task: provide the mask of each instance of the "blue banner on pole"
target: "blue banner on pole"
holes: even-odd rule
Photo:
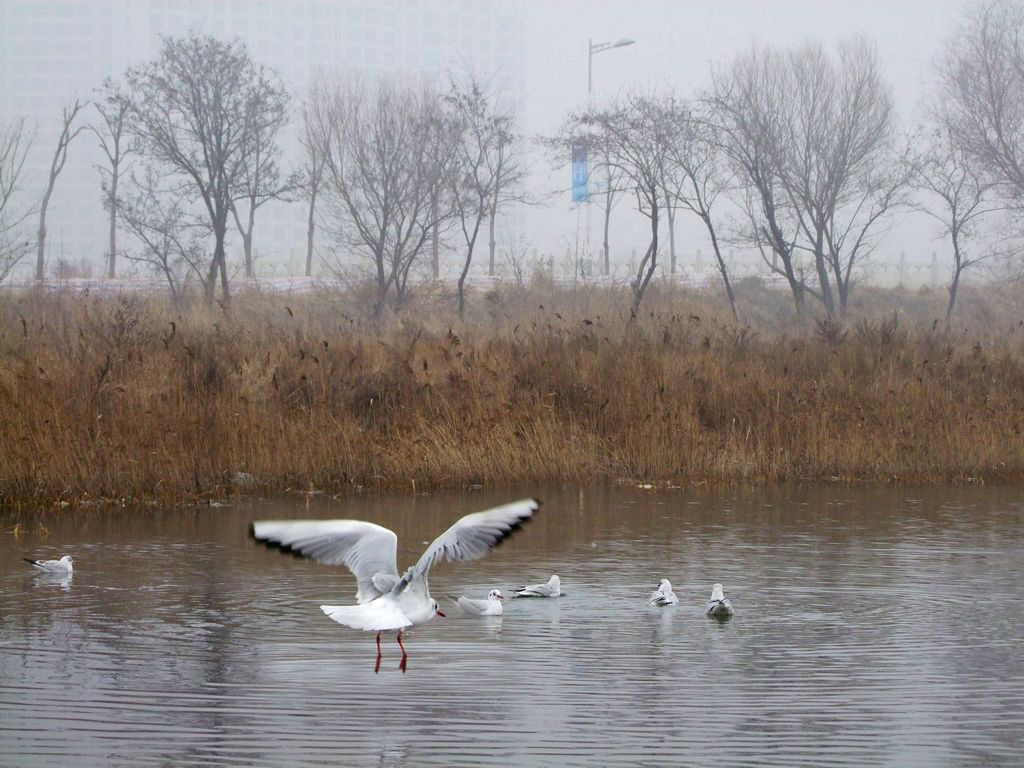
[[[589,202],[589,178],[587,158],[587,152],[585,146],[574,146],[572,150],[572,202]]]

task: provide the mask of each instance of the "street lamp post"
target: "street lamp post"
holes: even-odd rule
[[[592,38],[588,38],[588,107],[593,107],[593,58],[595,54],[617,48],[629,46],[635,43],[634,39],[624,38],[611,42],[593,43]],[[589,256],[591,250],[591,199],[588,181],[587,200],[586,252]],[[604,253],[604,267],[605,275],[609,274],[609,255]]]

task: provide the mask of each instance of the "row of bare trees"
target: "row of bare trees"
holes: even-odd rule
[[[668,229],[670,272],[675,272],[675,213],[692,213],[710,241],[726,297],[737,319],[740,315],[722,245],[726,243],[757,248],[769,269],[786,280],[798,312],[813,299],[831,320],[847,312],[852,288],[868,269],[869,258],[900,208],[915,208],[937,221],[953,252],[947,316],[952,314],[964,270],[991,257],[1012,252],[1021,232],[1013,223],[1024,193],[1024,7],[1014,0],[994,0],[974,7],[940,59],[938,86],[925,104],[924,123],[904,134],[874,46],[859,37],[840,42],[833,54],[814,42],[782,50],[760,44],[713,71],[711,87],[687,100],[671,94],[628,92],[603,107],[573,113],[552,145],[564,157],[569,147],[585,147],[591,160],[590,172],[605,184],[598,199],[605,213],[604,253],[608,251],[608,220],[614,203],[624,195],[635,198],[635,209],[650,222],[649,243],[632,278],[634,312],[658,267],[664,229]]]
[[[313,199],[322,198],[319,218],[329,234],[338,270],[342,270],[348,254],[356,254],[368,265],[376,289],[375,316],[379,317],[388,305],[399,309],[410,294],[411,278],[439,237],[453,238],[463,256],[457,294],[460,315],[465,311],[465,282],[485,224],[488,228],[490,270],[493,275],[495,254],[494,221],[501,208],[513,200],[524,200],[522,188],[526,171],[523,144],[516,131],[514,110],[499,105],[497,98],[477,78],[468,75],[462,78],[450,77],[447,90],[440,93],[431,82],[398,81],[385,78],[369,81],[354,77],[316,83],[304,114],[308,177],[317,179],[310,200],[310,233],[313,226]]]
[[[95,106],[100,118],[92,128],[104,152],[103,192],[111,223],[107,275],[114,277],[117,254],[143,264],[166,280],[172,298],[180,296],[185,281],[198,281],[209,303],[220,289],[221,302],[230,301],[230,273],[226,246],[232,222],[241,240],[245,276],[253,276],[253,246],[258,210],[270,200],[305,200],[308,207],[306,275],[313,271],[315,233],[322,230],[336,272],[348,273],[356,256],[358,275],[371,277],[376,289],[375,316],[405,303],[426,254],[443,237],[464,253],[458,293],[459,313],[465,311],[465,277],[477,252],[478,239],[486,227],[493,274],[495,253],[495,218],[504,205],[521,198],[525,174],[524,143],[517,129],[515,112],[474,76],[450,77],[444,91],[429,82],[351,77],[317,80],[301,110],[301,159],[295,172],[285,171],[280,143],[289,121],[289,95],[274,73],[254,63],[244,45],[194,34],[165,40],[156,59],[128,71],[122,81],[106,83]],[[71,127],[80,105],[65,113],[65,130],[46,201],[67,154],[67,145],[82,128]],[[117,232],[128,233],[132,247],[118,251]]]
[[[19,120],[10,124],[0,124],[0,280],[5,279],[20,261],[31,251],[32,241],[24,235],[22,225],[33,213],[31,207],[25,206],[20,194],[24,181],[24,166],[33,138],[33,132],[26,127],[24,120]]]
[[[78,99],[62,110],[60,130],[40,204],[17,210],[14,197],[24,182],[24,162],[33,137],[22,122],[1,128],[0,139],[0,279],[6,276],[28,251],[19,226],[29,215],[38,215],[35,277],[44,280],[48,208],[73,143],[86,129],[96,135],[104,160],[99,168],[104,202],[109,215],[109,246],[106,269],[108,277],[116,276],[118,256],[144,263],[166,279],[172,296],[178,297],[183,280],[197,278],[208,301],[213,301],[218,278],[225,303],[231,298],[225,245],[232,220],[243,242],[246,274],[251,276],[256,210],[270,199],[283,198],[299,185],[281,171],[278,138],[288,122],[288,95],[275,74],[253,63],[244,45],[194,33],[184,38],[166,38],[156,59],[128,71],[120,82],[109,81],[100,89],[93,104],[97,117],[91,124],[84,123],[83,113],[90,105]],[[125,250],[118,247],[119,231],[129,234],[133,246]]]
[[[830,318],[845,312],[856,267],[870,251],[890,211],[902,201],[901,193],[908,188],[910,165],[905,148],[899,146],[891,93],[881,77],[876,51],[863,40],[842,42],[835,57],[814,43],[783,51],[759,46],[714,73],[712,88],[690,100],[671,95],[629,93],[609,106],[572,115],[558,143],[584,145],[599,158],[595,171],[618,179],[617,186],[635,196],[637,210],[650,221],[650,240],[633,280],[634,308],[638,307],[657,266],[660,224],[668,223],[669,238],[674,238],[674,213],[682,210],[695,216],[710,240],[726,296],[736,318],[740,316],[722,245],[725,240],[758,247],[770,268],[787,279],[798,308],[803,308],[806,294],[819,300]],[[801,254],[814,270],[810,278],[803,273]],[[669,248],[674,272],[674,241]]]
[[[354,256],[375,287],[375,316],[403,306],[430,256],[436,276],[438,244],[442,241],[462,254],[457,296],[459,314],[466,309],[466,279],[484,241],[491,275],[495,267],[495,219],[509,202],[526,200],[527,147],[514,110],[490,85],[467,73],[444,82],[352,77],[317,80],[301,108],[300,157],[290,171],[281,145],[291,117],[291,97],[275,73],[254,62],[244,44],[193,34],[164,40],[158,56],[102,87],[91,105],[98,118],[84,125],[85,104],[77,100],[65,108],[41,202],[23,203],[24,164],[34,134],[21,121],[0,127],[0,280],[35,247],[37,280],[44,278],[47,210],[72,143],[86,129],[96,136],[103,153],[102,190],[109,218],[108,276],[115,276],[119,256],[141,263],[164,278],[173,297],[189,282],[199,283],[208,302],[230,300],[232,271],[226,253],[232,227],[241,241],[244,273],[253,276],[258,211],[271,200],[304,201],[307,207],[306,275],[313,273],[316,233],[337,272],[350,273]],[[909,133],[901,128],[874,46],[859,37],[840,42],[832,53],[814,42],[783,49],[759,45],[714,70],[709,88],[694,95],[631,91],[602,106],[572,113],[550,145],[563,158],[571,147],[585,147],[594,176],[605,182],[599,198],[604,213],[602,252],[608,272],[610,218],[615,204],[629,199],[648,225],[647,245],[631,279],[635,312],[658,270],[667,239],[670,272],[676,272],[676,217],[687,216],[710,241],[726,298],[737,320],[741,314],[723,246],[738,245],[758,249],[768,268],[786,281],[798,312],[812,302],[831,320],[842,317],[878,243],[900,207],[918,208],[937,222],[953,253],[947,314],[952,314],[964,270],[1014,248],[1024,181],[1024,7],[1019,0],[990,0],[972,7],[939,59],[937,85],[925,105],[925,121]],[[38,215],[36,238],[25,238],[23,223]]]

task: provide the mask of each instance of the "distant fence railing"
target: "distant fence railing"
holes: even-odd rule
[[[472,288],[484,290],[541,275],[561,287],[616,285],[628,285],[635,276],[636,262],[614,261],[612,275],[601,275],[599,263],[596,259],[574,259],[567,253],[560,258],[538,254],[520,262],[515,270],[504,264],[497,264],[499,274],[487,275],[474,270],[465,281]],[[917,288],[924,286],[937,287],[949,278],[934,252],[929,262],[910,261],[904,252],[896,256],[876,256],[860,270],[864,282],[878,285]],[[46,280],[40,285],[47,290],[116,294],[122,292],[162,294],[168,288],[161,278],[133,276],[116,279],[73,277]],[[698,289],[718,287],[721,279],[716,262],[698,251],[678,255],[676,273],[671,275],[665,254],[660,254],[656,279]],[[252,290],[270,293],[304,293],[316,290],[336,288],[344,282],[328,276],[314,277],[281,275],[272,273],[252,279],[234,279],[233,286],[239,290]],[[731,281],[756,279],[769,288],[787,290],[789,285],[783,276],[771,270],[759,253],[730,252],[726,258]],[[451,263],[433,282],[454,287],[458,273]],[[19,289],[38,287],[39,283],[29,279],[7,279],[0,287]]]
[[[159,294],[168,292],[167,284],[159,279],[137,277],[116,279],[72,278],[39,282],[32,280],[5,281],[0,287],[10,290],[23,290],[42,289],[47,291],[76,294],[117,295],[122,293]],[[339,288],[344,283],[328,278],[298,276],[294,277],[270,277],[236,281],[231,285],[235,291],[253,291],[276,294],[307,293],[319,290],[331,290]],[[560,288],[629,286],[630,279],[621,274],[610,276],[548,276],[550,280]],[[698,273],[690,271],[673,276],[663,275],[657,279],[695,289],[712,288],[719,284],[720,276],[716,273]],[[473,275],[466,278],[467,287],[478,290],[489,290],[516,284],[516,279],[508,275]],[[756,276],[766,287],[784,289],[788,287],[785,278],[773,274]],[[441,275],[435,282],[450,287],[454,290],[457,280],[454,276]]]

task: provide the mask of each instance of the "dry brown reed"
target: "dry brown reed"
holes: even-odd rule
[[[793,317],[785,297],[752,285],[739,287],[749,326],[727,323],[718,298],[658,286],[639,317],[630,319],[628,293],[609,289],[561,290],[543,284],[474,296],[474,315],[458,325],[448,296],[425,296],[380,328],[369,325],[352,295],[240,296],[231,309],[175,311],[157,299],[80,297],[33,293],[0,295],[0,504],[46,504],[111,499],[167,504],[243,491],[325,490],[581,481],[600,477],[641,482],[692,484],[830,480],[883,482],[1012,481],[1024,480],[1024,335],[1015,301],[979,291],[964,297],[964,318],[951,330],[940,324],[944,297],[939,293],[865,292],[858,315],[839,327]]]

